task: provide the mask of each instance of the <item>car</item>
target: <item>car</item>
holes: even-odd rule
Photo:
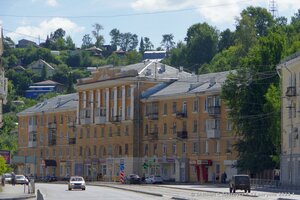
[[[49,176],[44,177],[44,181],[46,182],[50,182],[57,181],[57,177],[52,175],[47,175]]]
[[[84,178],[80,176],[71,176],[69,181],[68,184],[68,190],[77,189],[79,189],[86,190],[86,186]]]
[[[159,175],[151,175],[145,179],[145,182],[149,184],[162,183],[163,183],[163,180],[161,176]]]
[[[12,177],[11,173],[4,173],[2,176],[3,179],[4,177],[4,181],[7,183],[11,183],[12,179]]]
[[[29,182],[29,180],[23,175],[15,175],[15,183],[18,184],[26,184],[26,186]]]
[[[246,192],[250,193],[251,189],[250,184],[250,179],[248,175],[236,175],[232,176],[232,178],[229,183],[229,189],[230,193],[235,193],[237,189],[238,190],[244,190]]]
[[[124,180],[126,184],[141,184],[141,182],[142,182],[140,177],[136,174],[130,174],[124,177],[126,178]]]

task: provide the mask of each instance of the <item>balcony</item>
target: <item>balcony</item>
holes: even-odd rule
[[[106,122],[106,116],[96,116],[95,119],[95,123],[98,124],[105,124]]]
[[[185,111],[183,112],[177,112],[176,115],[177,118],[187,118],[187,112]]]
[[[37,125],[29,125],[28,128],[28,132],[36,132],[37,130]]]
[[[76,144],[76,138],[69,138],[68,143],[71,144]]]
[[[287,86],[286,95],[287,96],[289,97],[296,96],[296,87],[294,86],[289,86],[288,88]]]
[[[48,143],[49,146],[55,146],[56,144],[56,139],[50,139]]]
[[[150,133],[148,137],[150,140],[158,140],[158,131],[154,131],[150,132]]]
[[[149,120],[158,120],[158,112],[154,113],[148,113],[147,116]]]
[[[48,125],[48,129],[56,129],[57,127],[57,126],[56,122],[49,122]]]
[[[188,137],[188,132],[186,131],[181,131],[177,132],[177,138],[182,139],[187,139]]]
[[[37,147],[37,141],[28,141],[28,147]]]
[[[219,115],[221,114],[221,107],[219,106],[209,106],[208,109],[208,114],[212,116]]]
[[[121,116],[112,116],[111,122],[112,121],[114,123],[120,123],[122,118]]]
[[[81,117],[80,122],[82,125],[90,124],[91,122],[91,118],[82,118]]]
[[[211,129],[206,131],[207,133],[207,138],[210,139],[215,139],[220,138],[220,130],[218,129]]]

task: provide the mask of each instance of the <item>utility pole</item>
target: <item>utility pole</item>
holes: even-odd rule
[[[277,4],[276,0],[270,0],[269,3],[269,11],[272,15],[274,20],[277,16],[278,14],[278,12]]]

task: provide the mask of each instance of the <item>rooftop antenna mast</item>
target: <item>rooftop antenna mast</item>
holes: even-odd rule
[[[269,11],[272,15],[274,20],[276,17],[277,19],[278,11],[278,7],[277,9],[278,6],[276,0],[270,0],[269,3]]]

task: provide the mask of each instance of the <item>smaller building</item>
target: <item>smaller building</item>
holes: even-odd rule
[[[17,48],[26,48],[30,46],[38,47],[38,45],[34,42],[26,39],[22,39],[18,41]]]
[[[31,69],[32,71],[40,76],[42,76],[42,74],[45,67],[46,77],[47,78],[53,75],[55,70],[55,68],[45,61],[41,59],[37,60],[39,61],[34,62],[26,67],[28,68],[26,69]]]
[[[143,60],[161,60],[165,58],[166,56],[166,51],[145,51],[143,56]]]
[[[44,81],[32,84],[33,85],[30,85],[28,90],[26,90],[26,95],[25,93],[26,98],[36,98],[41,95],[51,92],[53,92],[62,93],[65,89],[64,85],[51,80],[48,80]]]

